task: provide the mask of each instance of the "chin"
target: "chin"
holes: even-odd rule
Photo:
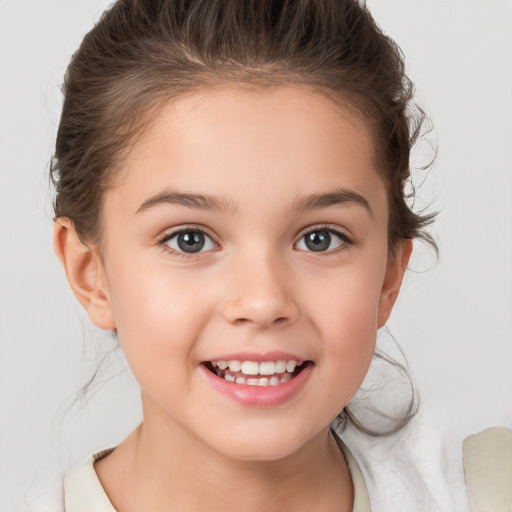
[[[250,462],[272,462],[281,460],[291,456],[302,448],[308,440],[308,436],[275,427],[258,430],[251,429],[222,436],[218,443],[215,443],[217,451],[234,460]]]

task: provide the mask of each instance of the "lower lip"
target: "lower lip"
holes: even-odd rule
[[[312,370],[312,364],[308,363],[300,373],[288,381],[284,383],[273,386],[258,386],[232,383],[214,374],[203,365],[200,366],[200,369],[210,385],[223,394],[240,403],[247,406],[260,407],[271,407],[283,404],[293,399],[300,391],[308,380]]]

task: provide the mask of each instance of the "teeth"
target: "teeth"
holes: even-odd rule
[[[241,372],[246,375],[258,375],[259,371],[259,365],[257,362],[249,361],[245,361],[241,363]]]
[[[237,361],[229,361],[229,367],[230,371],[238,372],[239,371],[246,375],[263,375],[268,376],[276,374],[281,374],[286,372],[293,373],[293,372],[298,364],[297,361],[292,360],[288,361],[282,360],[277,361],[268,361],[259,363],[254,361],[245,361],[241,362]],[[224,361],[218,361],[217,366],[222,369],[227,368],[228,364]]]
[[[267,362],[263,362],[259,364],[259,374],[262,375],[273,375],[275,372],[275,363],[271,361]]]
[[[275,373],[293,372],[295,368],[304,365],[303,361],[284,360],[272,361],[268,361],[259,363],[252,361],[245,361],[231,360],[229,361],[223,360],[211,361],[212,366],[224,370],[228,368],[233,372],[237,372],[241,371],[244,373],[251,375],[256,375],[258,372],[261,375],[271,375]],[[256,369],[259,368],[257,373],[253,373]]]
[[[275,367],[275,373],[279,373],[280,374],[285,372],[287,363],[283,360],[280,360],[276,362]]]
[[[292,375],[288,373],[285,373],[279,376],[274,375],[270,378],[266,377],[258,378],[250,377],[252,378],[247,378],[239,376],[235,378],[232,374],[218,375],[226,380],[226,381],[244,385],[265,387],[272,386],[276,386],[283,383],[288,382],[292,377]]]
[[[297,363],[295,362],[297,361],[288,361],[286,364],[286,371],[290,373],[292,373],[295,369]]]
[[[239,372],[241,369],[241,362],[239,361],[229,361],[228,363],[229,369],[230,371],[235,372]]]
[[[293,377],[293,373],[297,367],[301,367],[304,363],[303,361],[288,360],[266,361],[258,363],[257,361],[221,360],[216,361],[211,361],[212,366],[218,376],[232,383],[242,384],[256,386],[275,386],[288,381]],[[245,376],[251,376],[250,378]]]

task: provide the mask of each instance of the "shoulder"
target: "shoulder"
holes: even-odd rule
[[[509,512],[512,508],[512,431],[501,427],[493,427],[465,439],[463,445],[463,453],[465,477],[471,510],[477,512],[487,510],[495,512]]]
[[[94,468],[94,462],[102,458],[111,453],[112,449],[108,449],[98,453],[90,457],[69,471],[66,475],[64,479],[65,512],[115,512],[114,508],[107,496],[98,478]]]
[[[462,454],[462,436],[455,432],[443,430],[430,414],[423,410],[403,429],[390,435],[379,437],[368,436],[351,427],[342,433],[342,438],[352,452],[358,463],[366,483],[373,512],[407,512],[425,510],[432,512],[468,512],[469,508],[464,477]]]

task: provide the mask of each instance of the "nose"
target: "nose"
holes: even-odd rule
[[[253,256],[249,258],[245,258],[236,265],[228,280],[230,284],[229,288],[228,297],[223,306],[223,316],[230,323],[236,325],[246,324],[262,328],[267,328],[273,326],[284,326],[292,323],[298,318],[299,308],[293,296],[292,283],[283,267],[276,258],[269,255],[265,257]]]

